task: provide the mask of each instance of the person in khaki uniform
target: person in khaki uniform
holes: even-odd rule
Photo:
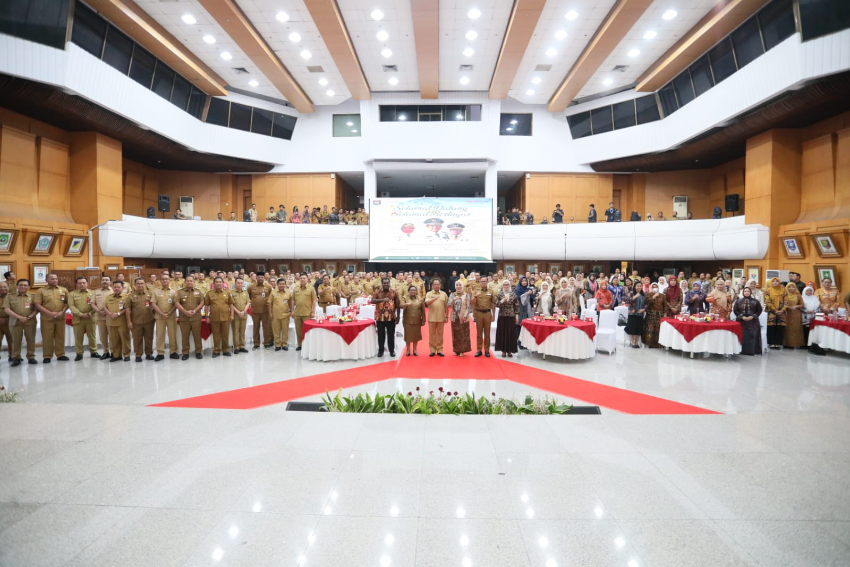
[[[292,296],[287,287],[284,279],[280,279],[276,289],[271,292],[268,302],[272,324],[272,329],[275,348],[275,352],[281,350],[288,351],[288,332],[290,319],[290,315],[292,310]]]
[[[12,350],[12,335],[9,327],[10,317],[5,312],[3,308],[9,289],[8,283],[4,280],[0,280],[0,349],[2,349],[3,340],[5,339],[10,361],[12,360],[11,354]]]
[[[97,327],[100,343],[104,349],[104,353],[99,357],[103,360],[110,359],[109,339],[107,326],[106,324],[107,318],[105,312],[105,299],[111,292],[111,278],[105,275],[101,277],[101,288],[97,290],[93,291],[93,299],[92,306],[95,313],[95,323]]]
[[[229,291],[224,290],[223,278],[217,276],[214,280],[214,288],[207,293],[204,299],[204,304],[206,308],[206,315],[210,324],[214,340],[213,359],[222,354],[226,356],[231,356],[229,342],[229,336],[230,324],[233,319],[232,308],[233,300]]]
[[[160,279],[163,287],[155,292],[151,298],[155,316],[156,342],[158,354],[155,358],[156,363],[164,359],[166,330],[168,338],[170,354],[170,358],[175,359],[180,358],[177,352],[177,334],[176,313],[177,293],[169,288],[170,280],[168,275],[163,274]]]
[[[472,304],[476,330],[476,341],[477,345],[475,357],[480,357],[483,350],[485,357],[490,357],[490,341],[491,325],[495,315],[495,296],[488,285],[488,277],[482,277],[480,282],[481,286],[477,294],[472,297]]]
[[[10,352],[10,359],[13,367],[21,365],[21,357],[22,339],[25,338],[27,343],[27,358],[29,364],[36,364],[35,355],[36,318],[37,314],[33,296],[29,291],[30,283],[29,279],[19,279],[16,286],[16,293],[11,293],[6,296],[3,306],[6,313],[9,317],[9,325],[12,337]]]
[[[41,314],[41,325],[42,343],[44,363],[50,363],[55,352],[58,361],[68,361],[69,359],[65,354],[65,344],[64,346],[66,319],[65,314],[68,308],[68,289],[58,285],[59,278],[57,274],[51,272],[47,277],[47,287],[40,289],[35,295],[35,306]]]
[[[292,303],[293,307],[292,312],[295,319],[295,326],[298,345],[296,349],[297,351],[301,350],[303,341],[302,328],[304,321],[311,319],[314,313],[318,299],[315,289],[308,284],[308,279],[306,274],[300,275],[300,284],[295,287],[292,293]]]
[[[122,360],[122,355],[125,362],[130,360],[130,344],[129,335],[130,313],[129,305],[123,285],[119,280],[112,283],[113,293],[106,297],[105,308],[106,322],[112,347],[112,356],[109,361],[114,362]]]
[[[234,289],[231,293],[231,310],[232,316],[231,329],[233,337],[234,354],[246,353],[249,352],[245,348],[245,336],[247,317],[248,317],[247,308],[250,303],[248,293],[244,288],[244,279],[238,276],[234,283]]]
[[[154,291],[160,287],[156,274],[150,274],[149,280],[145,285],[146,291],[152,295]]]
[[[87,335],[91,358],[100,358],[97,352],[96,327],[95,318],[97,314],[93,308],[94,298],[92,292],[87,289],[88,281],[85,277],[78,277],[75,283],[77,288],[69,294],[68,304],[72,314],[72,323],[75,339],[75,361],[82,360],[84,351],[83,340]]]
[[[434,280],[431,291],[426,294],[425,299],[425,305],[428,307],[427,316],[429,328],[429,338],[430,356],[432,357],[436,355],[442,357],[444,326],[448,319],[447,307],[448,297],[445,292],[441,291],[441,284],[439,280]]]
[[[203,316],[204,293],[195,287],[194,277],[189,276],[186,280],[184,289],[177,292],[177,308],[179,312],[179,322],[182,338],[182,360],[186,361],[189,357],[190,343],[190,332],[194,342],[196,359],[203,359],[203,348],[201,336],[201,324]]]
[[[339,294],[330,283],[329,276],[325,275],[322,280],[322,282],[319,286],[317,296],[319,305],[323,311],[330,305],[339,305]]]
[[[147,360],[154,360],[153,350],[154,317],[152,309],[152,295],[147,291],[143,278],[137,278],[134,283],[136,288],[128,295],[127,299],[131,312],[129,328],[131,332],[136,362],[142,362],[142,350]]]
[[[271,348],[272,344],[272,338],[269,331],[270,321],[268,307],[268,298],[271,291],[271,286],[265,282],[265,278],[263,274],[257,274],[257,283],[249,286],[247,291],[250,299],[251,307],[251,315],[253,322],[253,345],[252,349],[256,350],[263,346],[267,349]],[[260,330],[262,325],[262,343]]]

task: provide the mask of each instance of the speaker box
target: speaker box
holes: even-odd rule
[[[726,212],[739,212],[739,194],[730,194],[725,197],[725,208]]]
[[[170,197],[166,195],[159,195],[158,200],[158,212],[170,212]]]

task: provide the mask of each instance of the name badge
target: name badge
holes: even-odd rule
[[[60,300],[64,302],[65,300],[65,295],[60,295]]]
[[[262,294],[261,292],[261,297],[264,298],[265,298],[266,294],[263,292]]]
[[[30,302],[25,302],[24,307],[27,309],[29,309],[31,306]]]
[[[90,305],[91,303],[91,297],[87,297],[86,300],[86,304]]]
[[[170,304],[172,303],[172,299],[170,296],[168,299],[168,303]]]
[[[147,300],[145,302],[145,307],[150,307],[150,302],[151,301]]]
[[[119,303],[118,306],[119,310],[123,309],[124,308],[124,304],[123,303]]]
[[[194,294],[195,296],[199,296],[201,294],[197,291],[195,291]]]

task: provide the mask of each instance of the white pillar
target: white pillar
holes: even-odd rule
[[[371,163],[367,163],[364,168],[364,206],[367,213],[370,213],[370,200],[377,198],[377,178],[376,173]]]
[[[496,214],[498,202],[498,184],[496,162],[494,161],[490,161],[485,174],[485,190],[484,194],[486,198],[492,199],[492,215],[493,223],[496,224]]]

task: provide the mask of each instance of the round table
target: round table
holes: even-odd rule
[[[691,359],[694,353],[701,353],[718,354],[727,356],[740,353],[742,348],[742,328],[739,322],[732,321],[714,322],[682,321],[672,318],[663,318],[660,325],[659,336],[659,343],[665,347],[691,353]]]
[[[846,353],[850,353],[850,321],[832,321],[815,319],[810,322],[809,345],[816,344],[823,348],[830,349]]]
[[[545,356],[550,355],[573,360],[585,359],[594,357],[596,352],[595,341],[596,327],[594,323],[581,320],[569,320],[562,324],[553,320],[537,322],[526,318],[522,323],[519,339],[523,346],[534,352],[540,352]]]
[[[302,329],[303,335],[301,355],[303,359],[324,361],[343,360],[357,360],[371,358],[377,356],[377,336],[374,319],[364,319],[341,323],[328,320],[322,323],[312,320],[308,320],[303,323]]]

